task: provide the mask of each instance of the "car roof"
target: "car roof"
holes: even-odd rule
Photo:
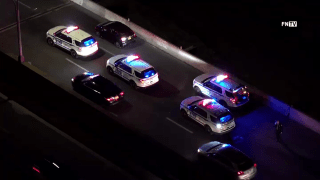
[[[152,66],[146,62],[139,58],[132,60],[129,61],[126,57],[126,59],[123,59],[122,62],[124,64],[139,72],[141,72],[147,69],[152,68]]]
[[[218,117],[223,114],[227,112],[229,112],[227,108],[223,107],[222,105],[218,103],[213,99],[202,99],[204,100],[197,101],[195,102],[197,106],[198,107],[208,112],[212,115],[216,117]]]
[[[218,81],[216,80],[217,76],[213,76],[213,78],[209,81],[212,83],[220,86],[226,89],[230,90],[234,90],[238,89],[241,85],[241,84],[228,77],[229,78],[222,79],[224,80]]]
[[[117,31],[122,31],[120,32],[125,31],[131,31],[131,29],[127,26],[122,23],[117,21],[113,21],[113,22],[106,24],[103,25],[106,26],[110,26],[116,30]]]
[[[91,37],[91,35],[80,29],[75,29],[77,30],[74,30],[69,33],[65,32],[65,31],[64,29],[61,33],[68,36],[72,37],[73,39],[81,42],[82,40],[87,38],[90,37]]]

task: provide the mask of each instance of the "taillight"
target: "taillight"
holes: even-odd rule
[[[232,103],[236,103],[236,100],[232,98],[230,98],[230,100]]]
[[[115,100],[114,97],[110,97],[112,98],[106,98],[106,100],[110,102],[110,101],[114,101]]]
[[[241,175],[245,174],[242,172],[244,171],[240,171],[236,174]]]
[[[143,83],[146,81],[144,79],[140,79],[140,82]]]
[[[255,162],[254,167],[257,167],[257,164]]]
[[[33,170],[37,171],[39,173],[41,172],[36,168],[34,167],[33,166]]]
[[[124,92],[121,92],[120,95],[123,96],[124,94]]]

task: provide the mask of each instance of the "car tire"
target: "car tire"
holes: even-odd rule
[[[112,68],[108,66],[107,68],[108,72],[110,75],[114,75],[114,72]]]
[[[131,87],[135,89],[137,89],[137,86],[135,82],[131,80],[130,82],[129,82]]]
[[[219,103],[220,104],[225,107],[228,108],[228,106],[226,102],[222,100],[220,100]]]
[[[72,57],[76,59],[78,58],[78,55],[76,51],[75,50],[71,50],[71,52],[70,52]]]
[[[210,134],[211,135],[213,135],[213,132],[211,128],[209,127],[211,126],[205,125],[205,128],[206,132]]]
[[[181,113],[184,118],[187,118],[188,117],[187,112],[183,109],[182,108]]]
[[[201,91],[199,87],[195,86],[194,89],[197,95],[200,95],[201,93]]]
[[[52,39],[51,38],[47,38],[47,42],[50,46],[54,46],[54,43]]]
[[[122,48],[119,42],[115,42],[115,46],[118,48]]]

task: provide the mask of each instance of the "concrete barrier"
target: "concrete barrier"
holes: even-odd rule
[[[227,73],[216,67],[198,58],[174,45],[162,39],[154,34],[118,15],[100,5],[93,2],[89,0],[70,0],[75,3],[92,12],[111,21],[118,21],[126,25],[132,29],[139,37],[143,39],[147,42],[171,55],[184,62],[205,73]],[[278,100],[273,97],[268,95],[262,91],[254,87],[235,77],[232,77],[241,83],[247,85],[249,91],[259,96],[263,102],[265,104],[282,114],[287,116],[289,113],[289,117],[307,127],[320,134],[320,124],[315,120],[302,113],[297,110],[290,108],[290,106]]]

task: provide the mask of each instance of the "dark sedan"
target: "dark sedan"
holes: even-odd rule
[[[119,48],[123,47],[132,42],[133,42],[136,37],[137,37],[135,33],[128,27],[120,22],[116,21],[109,21],[109,22],[98,24],[95,28],[96,33],[98,36],[103,38],[109,41],[114,44]]]
[[[213,141],[205,144],[201,146],[198,150],[199,157],[201,160],[205,160],[208,163],[212,162],[219,165],[228,170],[232,172],[237,178],[238,179],[251,179],[256,176],[257,171],[256,164],[247,156],[239,150],[229,144],[225,144],[217,141]]]
[[[124,96],[124,92],[112,82],[102,76],[98,74],[94,74],[89,72],[87,72],[82,74],[75,76],[77,77],[72,78],[72,85],[74,89],[75,90],[84,93],[100,103],[114,104],[120,101]]]

